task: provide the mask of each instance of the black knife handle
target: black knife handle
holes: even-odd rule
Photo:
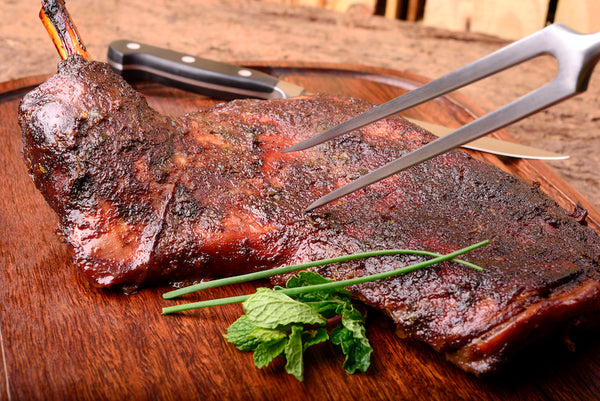
[[[223,63],[140,43],[135,41],[119,40],[111,43],[108,50],[108,61],[114,71],[121,75],[128,81],[147,80],[164,83],[164,84],[199,93],[219,99],[230,99],[244,97],[249,97],[267,99],[288,97],[277,86],[279,81],[274,77],[256,70]]]

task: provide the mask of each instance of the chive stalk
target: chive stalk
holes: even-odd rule
[[[288,273],[308,268],[330,264],[344,262],[357,259],[388,255],[409,254],[419,255],[433,257],[438,257],[443,255],[427,251],[404,249],[385,249],[358,253],[313,261],[299,264],[289,265],[271,269],[203,282],[168,292],[163,294],[163,299],[171,299],[194,292],[212,288],[235,284],[267,278],[275,275]],[[453,261],[478,270],[482,270],[479,266],[463,260],[456,259]]]
[[[391,277],[397,275],[406,273],[435,264],[452,259],[485,245],[489,243],[489,239],[444,255],[438,255],[429,260],[387,272],[378,273],[366,276],[309,286],[281,289],[277,290],[287,295],[294,295],[307,292],[323,290],[330,290],[373,281]],[[162,313],[164,315],[188,310],[243,302],[247,299],[249,295],[243,295],[241,296],[229,297],[177,305],[163,308]],[[478,266],[467,262],[469,266],[478,270],[483,270]],[[322,260],[320,264],[326,264]]]

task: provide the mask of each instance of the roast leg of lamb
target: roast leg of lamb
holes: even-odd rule
[[[394,278],[351,287],[355,297],[388,314],[397,324],[399,334],[427,343],[462,368],[479,375],[497,370],[519,349],[532,339],[600,316],[600,237],[579,218],[573,217],[536,188],[458,151],[444,154],[307,214],[303,209],[320,196],[434,139],[429,133],[398,117],[384,120],[304,152],[281,154],[281,150],[373,107],[360,100],[320,95],[283,100],[238,100],[177,118],[164,117],[149,107],[144,98],[104,64],[87,60],[87,53],[60,0],[44,0],[42,18],[64,59],[55,75],[26,96],[20,105],[19,120],[23,134],[25,162],[34,182],[59,217],[60,229],[72,253],[74,263],[95,286],[132,289],[155,283],[178,282],[239,273],[373,249],[410,248],[446,253],[486,239],[491,243],[463,257],[485,268],[481,272],[450,262]],[[318,268],[318,272],[334,280],[399,268],[420,260],[414,256],[390,256]]]
[[[301,153],[281,154],[280,150],[373,107],[363,101],[320,95],[281,100],[237,100],[177,118],[164,117],[149,107],[143,97],[103,64],[74,56],[60,63],[58,73],[23,98],[19,113],[26,163],[33,180],[60,219],[60,228],[70,248],[76,265],[95,286],[118,286],[129,289],[158,282],[173,282],[240,273],[326,257],[383,248],[411,248],[446,253],[488,238],[492,243],[463,257],[485,268],[479,272],[451,262],[390,279],[352,287],[355,297],[391,316],[401,334],[428,343],[464,369],[480,375],[498,369],[509,355],[537,334],[547,334],[576,320],[596,315],[600,309],[600,240],[596,233],[562,209],[537,188],[457,151],[444,154],[308,214],[303,210],[312,200],[433,139],[432,135],[400,118],[390,118]],[[322,275],[337,279],[394,269],[416,261],[416,256],[389,256],[317,269]]]

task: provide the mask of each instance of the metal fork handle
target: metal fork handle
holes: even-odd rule
[[[561,24],[554,24],[481,59],[444,76],[342,124],[332,129],[331,138],[414,106],[540,55],[550,53],[557,59],[559,70],[554,80],[532,92],[456,130],[450,134],[434,141],[324,196],[309,206],[307,212],[414,165],[504,127],[574,95],[586,90],[593,69],[600,58],[600,32],[594,34],[582,35]]]

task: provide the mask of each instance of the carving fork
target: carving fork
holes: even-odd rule
[[[524,118],[586,90],[593,68],[600,59],[600,32],[593,34],[580,34],[561,24],[553,24],[531,35],[513,43],[489,55],[347,121],[333,128],[288,148],[284,152],[303,150],[425,102],[543,54],[552,54],[558,60],[558,73],[554,80],[514,101],[476,120],[457,129],[448,135],[438,139],[323,196],[308,207],[307,212],[385,178],[409,167],[458,147]]]

